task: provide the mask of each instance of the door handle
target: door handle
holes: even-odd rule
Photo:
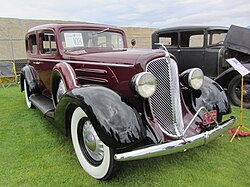
[[[39,62],[33,62],[33,64],[39,65],[41,63]]]

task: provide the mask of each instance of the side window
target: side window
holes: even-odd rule
[[[47,32],[45,33],[41,33],[39,34],[40,44],[40,53],[43,54],[52,54],[56,53],[57,50],[56,45],[55,37],[53,33]]]
[[[209,31],[208,34],[208,46],[219,45],[223,45],[223,43],[227,33],[227,31],[216,31],[212,30],[214,31]]]
[[[177,47],[178,45],[178,33],[162,33],[164,34],[160,34],[159,37],[159,42],[163,44],[168,47]]]
[[[34,33],[32,36],[31,34],[28,38],[27,46],[28,44],[27,50],[31,51],[30,52],[30,53],[35,54],[37,53],[37,45],[36,36]]]
[[[194,48],[192,47],[196,48],[199,47],[199,48],[204,46],[204,32],[202,31],[192,31],[188,32],[181,32],[181,47],[187,47]]]

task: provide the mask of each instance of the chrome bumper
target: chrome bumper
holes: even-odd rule
[[[235,119],[236,118],[232,117],[230,119],[224,122],[219,126],[209,131],[190,137],[165,143],[164,144],[154,145],[149,147],[131,151],[129,152],[122,153],[116,154],[114,155],[114,159],[118,161],[125,161],[142,159],[159,156],[166,155],[178,152],[185,151],[188,149],[200,146],[206,144],[211,141],[218,137],[223,136],[223,132],[224,134],[228,129],[232,128],[233,123],[234,124]]]

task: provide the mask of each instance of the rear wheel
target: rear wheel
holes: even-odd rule
[[[71,135],[74,148],[78,159],[82,167],[88,174],[97,179],[106,180],[112,177],[114,173],[115,165],[114,154],[114,150],[105,145],[100,139],[97,134],[93,126],[86,113],[79,107],[74,110],[71,121]]]
[[[31,94],[29,90],[29,87],[25,79],[23,79],[24,90],[25,100],[27,108],[34,108],[34,107],[29,98]]]
[[[67,90],[64,82],[63,79],[60,79],[59,83],[58,84],[58,88],[56,94],[56,99],[55,104],[57,105],[62,97],[66,92]]]
[[[231,101],[234,105],[240,106],[241,98],[241,75],[239,75],[235,77],[230,81],[228,88],[228,94]],[[244,82],[243,99],[243,107],[250,109],[250,76],[248,75],[244,77]]]

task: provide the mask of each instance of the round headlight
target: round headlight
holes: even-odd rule
[[[204,75],[202,70],[198,68],[193,68],[190,72],[188,76],[188,82],[189,86],[196,90],[200,89],[202,87],[204,78]]]
[[[148,98],[153,95],[156,89],[156,79],[152,73],[147,72],[143,72],[136,75],[134,82],[134,88],[137,93],[142,97],[144,98]]]

